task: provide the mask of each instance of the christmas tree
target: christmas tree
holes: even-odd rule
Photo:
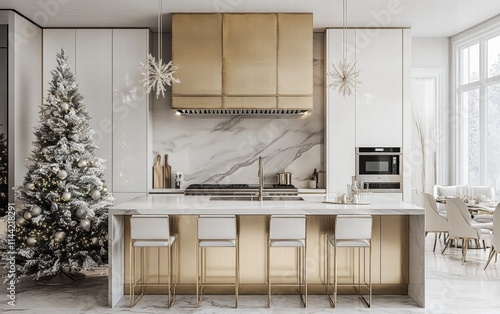
[[[107,190],[103,177],[104,160],[94,156],[97,148],[92,139],[93,131],[89,125],[90,116],[87,112],[73,75],[68,66],[64,50],[57,55],[57,67],[52,73],[52,79],[46,101],[40,108],[40,122],[34,133],[36,137],[34,147],[28,160],[28,170],[22,186],[16,187],[16,198],[23,205],[17,210],[16,267],[16,278],[33,275],[35,280],[44,280],[58,275],[69,276],[82,269],[87,270],[99,265],[107,263],[107,231],[108,209],[112,204],[113,198]]]
[[[0,216],[1,217],[5,216],[7,212],[8,200],[8,181],[7,183],[8,178],[7,173],[8,175],[8,167],[7,160],[8,162],[7,146],[7,142],[4,133],[0,131]],[[0,125],[0,130],[1,130],[2,125]]]

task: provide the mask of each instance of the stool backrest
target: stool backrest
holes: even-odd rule
[[[337,215],[335,221],[335,240],[371,240],[372,234],[372,216],[368,215]]]
[[[270,239],[273,240],[299,239],[303,240],[306,239],[306,220],[305,216],[271,216],[270,223]]]
[[[168,215],[132,215],[130,220],[131,226],[131,240],[168,240],[170,236],[169,218]]]
[[[236,230],[236,217],[232,215],[226,216],[222,216],[200,215],[198,218],[198,240],[235,240],[237,231]]]

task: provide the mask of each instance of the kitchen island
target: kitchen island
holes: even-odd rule
[[[169,214],[173,219],[179,238],[179,292],[190,293],[195,282],[196,218],[199,214],[221,215],[237,215],[239,223],[240,245],[241,293],[258,294],[265,291],[265,252],[268,216],[273,215],[307,215],[308,275],[311,294],[323,292],[326,275],[325,266],[325,236],[331,229],[332,218],[337,214],[374,215],[372,244],[374,265],[374,293],[385,294],[406,294],[421,307],[425,306],[424,209],[406,202],[374,202],[369,205],[324,204],[325,196],[304,196],[304,201],[231,201],[227,200],[211,201],[209,196],[151,195],[136,198],[130,201],[112,207],[109,212],[109,280],[108,303],[111,308],[127,293],[128,273],[127,269],[132,266],[127,264],[129,236],[129,217],[134,214],[147,215]],[[232,261],[222,258],[225,248],[221,248],[219,253],[207,257],[207,262],[219,266],[218,272],[221,278],[232,272]],[[287,268],[294,265],[293,251],[274,261],[276,269]],[[350,281],[355,277],[351,267],[339,267],[344,281]],[[339,256],[346,265],[350,265],[358,258],[354,251]],[[293,276],[293,272],[288,271],[281,277]],[[229,269],[223,269],[226,263]]]

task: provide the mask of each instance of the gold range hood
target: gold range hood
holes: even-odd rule
[[[311,13],[173,13],[172,18],[172,59],[174,64],[180,66],[175,75],[181,82],[172,86],[172,108],[185,115],[300,115],[313,109],[313,29]]]

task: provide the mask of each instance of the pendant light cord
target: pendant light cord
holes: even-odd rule
[[[161,60],[162,58],[162,4],[163,0],[158,0],[158,60]]]
[[[347,0],[343,0],[343,58],[344,62],[346,60],[347,52]]]

